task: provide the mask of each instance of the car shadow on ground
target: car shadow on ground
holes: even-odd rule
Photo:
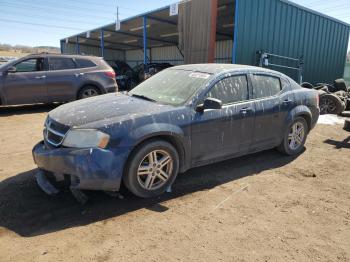
[[[50,111],[62,104],[59,103],[54,103],[50,104],[40,104],[30,105],[10,106],[0,106],[0,117],[6,117],[16,115],[21,115],[32,114],[49,112]]]
[[[133,196],[124,189],[122,192],[124,199],[114,198],[102,192],[88,192],[89,202],[84,206],[80,205],[72,196],[69,192],[63,192],[54,197],[51,197],[43,193],[37,186],[33,176],[36,170],[32,170],[12,177],[0,182],[0,227],[3,227],[24,237],[36,236],[58,231],[73,227],[87,225],[95,222],[117,217],[139,209],[146,208],[155,212],[165,212],[168,208],[161,204],[170,199],[180,198],[185,195],[200,191],[207,190],[215,187],[238,179],[244,177],[256,175],[263,171],[280,167],[292,162],[296,157],[290,157],[282,155],[274,150],[270,150],[251,155],[230,160],[193,169],[183,174],[179,175],[173,186],[173,192],[165,194],[158,198],[150,199],[141,199]]]

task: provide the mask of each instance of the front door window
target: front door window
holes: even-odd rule
[[[15,65],[16,71],[17,72],[31,72],[42,71],[43,69],[43,59],[41,58],[34,58],[32,59],[28,59],[21,62]]]

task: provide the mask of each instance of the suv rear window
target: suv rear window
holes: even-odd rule
[[[49,58],[49,62],[50,70],[60,70],[75,69],[76,67],[74,61],[70,58],[60,58],[52,57],[54,58]]]
[[[265,75],[253,75],[252,78],[254,86],[253,89],[253,97],[256,98],[262,98],[274,96],[278,94],[281,90],[281,83],[279,78],[277,77]]]
[[[76,65],[77,63],[77,68],[84,68],[95,67],[96,65],[95,63],[87,59],[81,59],[77,58],[79,59],[75,59]]]

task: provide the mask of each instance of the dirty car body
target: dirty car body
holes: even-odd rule
[[[50,112],[45,123],[44,140],[35,146],[33,150],[34,161],[40,169],[51,172],[57,180],[68,176],[72,188],[92,190],[118,191],[127,168],[135,154],[148,141],[164,141],[173,146],[177,153],[179,160],[178,172],[184,172],[191,168],[276,147],[280,145],[288,127],[296,118],[303,118],[307,124],[307,133],[313,128],[317,121],[319,114],[317,91],[303,89],[290,78],[278,72],[260,68],[237,65],[204,64],[179,66],[167,69],[145,81],[129,93],[108,94],[63,105]],[[88,141],[91,136],[103,137],[94,145]],[[161,86],[172,89],[162,96],[158,94]],[[104,145],[103,138],[104,134],[109,139]],[[82,142],[74,144],[74,137]],[[183,96],[179,89],[188,91]]]

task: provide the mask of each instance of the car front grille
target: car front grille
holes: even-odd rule
[[[44,134],[44,140],[50,145],[57,147],[61,145],[70,127],[59,123],[48,117],[45,123]]]

